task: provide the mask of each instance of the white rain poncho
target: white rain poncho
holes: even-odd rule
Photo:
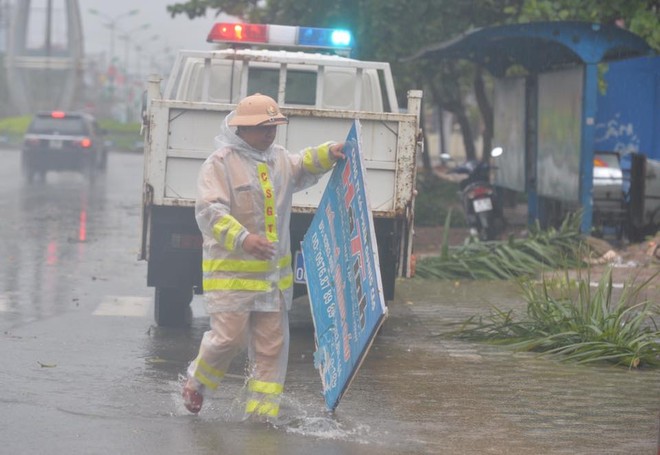
[[[271,145],[265,152],[253,148],[237,135],[227,123],[234,111],[225,120],[220,134],[215,138],[216,151],[203,163],[199,174],[195,216],[203,237],[203,286],[208,313],[234,311],[277,311],[282,303],[287,310],[291,307],[293,288],[289,227],[293,193],[315,184],[322,174],[331,169],[334,163],[329,150],[332,142],[308,148],[297,154],[291,154],[280,145]],[[242,243],[249,233],[263,235],[276,245],[277,252],[272,261],[259,260],[242,249]]]

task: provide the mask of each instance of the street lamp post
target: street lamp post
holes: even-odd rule
[[[114,59],[115,41],[115,32],[119,21],[128,17],[133,16],[139,13],[139,9],[134,9],[118,15],[114,16],[110,16],[95,9],[88,9],[89,13],[100,17],[107,22],[103,23],[110,31],[110,51],[109,60],[111,65]]]
[[[126,110],[125,117],[125,121],[128,122],[132,119],[134,97],[136,88],[135,83],[137,80],[135,73],[131,73],[129,58],[129,44],[131,44],[131,36],[135,33],[149,28],[150,24],[145,23],[140,26],[126,32],[118,38],[124,41],[125,46],[124,49],[124,82]]]
[[[119,39],[124,41],[124,58],[125,74],[128,76],[130,72],[129,57],[129,45],[131,40],[131,36],[135,33],[150,28],[150,24],[146,23],[130,30],[119,36]]]
[[[134,49],[136,56],[136,66],[135,73],[141,81],[143,77],[142,71],[143,73],[142,60],[142,52],[144,51],[148,52],[150,50],[143,47],[148,45],[149,42],[157,41],[160,39],[160,35],[154,34],[147,40],[141,45],[135,45]],[[154,53],[152,51],[150,59],[151,63],[154,57]]]
[[[117,24],[122,20],[140,13],[138,9],[133,9],[120,14],[119,15],[111,16],[101,12],[96,9],[88,9],[89,13],[100,17],[104,21],[103,25],[110,30],[110,52],[108,66],[108,76],[109,102],[108,106],[110,115],[114,116],[115,101],[116,97],[115,90],[115,85],[116,69],[114,60],[115,56],[115,33],[117,29]]]

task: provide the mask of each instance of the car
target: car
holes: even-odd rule
[[[92,181],[98,171],[106,169],[108,153],[103,136],[105,132],[98,124],[94,116],[86,112],[70,111],[48,111],[35,114],[25,134],[22,149],[22,166],[26,179],[31,183],[36,175],[44,181],[47,171],[78,171],[83,173]]]
[[[612,231],[617,238],[621,237],[625,220],[625,211],[623,187],[623,175],[621,167],[619,153],[612,151],[595,151],[594,156],[593,181],[593,227],[599,231]]]

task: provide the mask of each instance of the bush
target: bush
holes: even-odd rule
[[[481,242],[474,238],[463,245],[450,248],[445,238],[440,256],[423,258],[416,263],[416,277],[431,279],[508,279],[536,274],[544,270],[583,266],[582,256],[588,249],[579,231],[581,216],[577,214],[566,218],[559,229],[541,230],[538,225],[530,229],[530,236],[521,240],[510,237],[507,241]]]
[[[135,148],[135,144],[141,141],[142,137],[140,135],[140,123],[122,123],[112,120],[105,119],[99,121],[99,125],[107,131],[106,139],[112,143],[113,148],[121,150],[133,151]]]
[[[458,195],[459,187],[457,183],[444,180],[431,173],[419,173],[417,179],[417,195],[415,201],[415,224],[419,226],[437,226],[442,225],[447,217],[449,210],[453,209],[454,213],[460,213],[461,209],[460,200]],[[451,217],[451,227],[465,227],[464,217],[458,216]]]

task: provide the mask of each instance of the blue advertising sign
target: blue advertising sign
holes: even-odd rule
[[[365,184],[365,170],[360,151],[359,123],[356,119],[345,143],[344,152],[347,157],[336,164],[313,220],[302,242],[302,247],[307,286],[314,324],[316,349],[315,366],[320,372],[326,405],[329,410],[334,410],[355,376],[387,314],[382,288],[373,218],[369,206]]]

